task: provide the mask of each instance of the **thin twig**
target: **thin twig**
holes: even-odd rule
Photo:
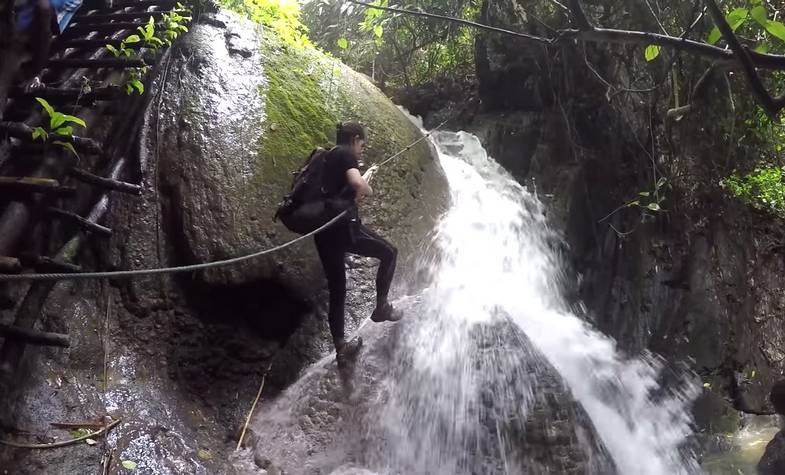
[[[653,17],[663,33],[667,35],[668,33],[664,26],[655,12],[649,0],[644,0],[644,1]]]
[[[620,237],[622,238],[627,236],[631,234],[637,229],[637,225],[631,229],[632,230],[626,232],[620,231],[611,223],[609,223],[609,227]]]
[[[75,444],[84,440],[101,436],[107,432],[112,428],[121,422],[119,419],[113,421],[105,427],[97,431],[72,439],[46,444],[27,444],[4,440],[0,440],[0,444],[16,448],[37,449],[47,449],[58,448]]]
[[[480,29],[504,34],[513,36],[540,43],[546,44],[550,41],[544,38],[519,32],[512,31],[463,19],[419,11],[388,7],[381,6],[368,3],[357,0],[346,0],[352,3],[357,4],[365,7],[410,15],[442,20],[456,23]]]
[[[708,8],[713,18],[723,37],[729,46],[741,63],[746,77],[752,91],[753,95],[770,117],[774,119],[776,115],[785,105],[785,96],[781,96],[775,99],[769,93],[764,86],[760,77],[757,72],[748,48],[742,45],[731,28],[728,24],[721,11],[714,0],[706,0]]]
[[[266,376],[269,372],[272,365],[272,360],[268,366],[262,377],[261,383],[258,390],[250,410],[248,414],[244,425],[238,442],[236,448],[237,451],[241,448],[245,435],[251,419],[264,387],[265,383]]]
[[[541,44],[554,45],[571,40],[628,45],[655,45],[688,52],[695,55],[718,60],[732,61],[737,59],[736,54],[732,51],[699,41],[650,32],[604,28],[576,29],[568,29],[558,30],[558,34],[552,39],[504,29],[458,18],[418,11],[376,5],[356,0],[346,0],[352,3],[369,8],[453,22],[480,29],[512,36]],[[747,51],[754,65],[765,69],[780,70],[785,70],[785,55],[759,53],[754,51]]]

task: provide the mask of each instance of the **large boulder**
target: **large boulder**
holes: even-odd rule
[[[362,75],[310,47],[288,45],[274,33],[237,17],[234,13],[222,12],[194,26],[172,57],[158,126],[161,189],[167,196],[168,228],[183,262],[196,263],[228,258],[267,248],[296,237],[279,224],[271,222],[277,205],[290,186],[292,175],[314,147],[331,145],[338,120],[356,120],[366,125],[370,134],[365,160],[369,166],[402,149],[422,136],[419,128]],[[400,247],[405,255],[430,227],[439,204],[443,204],[445,184],[434,154],[424,140],[380,172],[374,183],[375,197],[362,207],[363,218]],[[321,278],[321,270],[312,245],[300,244],[266,258],[249,261],[241,265],[207,271],[200,277],[209,284],[236,284],[268,278],[309,291]]]

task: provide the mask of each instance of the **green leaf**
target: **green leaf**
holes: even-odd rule
[[[346,38],[342,37],[337,40],[337,46],[342,49],[344,50],[347,49],[348,45],[348,42]]]
[[[138,80],[133,80],[129,82],[130,85],[138,91],[140,95],[144,93],[144,86],[142,82]]]
[[[703,387],[707,389],[710,389],[712,384],[707,382],[703,384]]]
[[[640,192],[639,191],[639,195],[643,197],[647,197],[650,196],[650,192],[644,191]]]
[[[69,151],[75,156],[79,159],[79,156],[72,144],[68,142],[58,141],[54,141],[51,143],[59,145]]]
[[[663,186],[667,183],[667,179],[664,177],[660,177],[662,178],[659,178],[655,186],[657,190]]]
[[[645,52],[645,57],[647,61],[651,61],[655,59],[659,56],[660,52],[660,47],[656,45],[650,45],[646,47]]]
[[[74,123],[83,127],[86,127],[86,123],[81,118],[71,115],[65,115],[66,114],[63,115],[66,121],[69,122]]]
[[[58,128],[66,122],[66,115],[59,112],[53,112],[50,118],[50,131]]]
[[[130,460],[125,460],[121,462],[121,466],[126,469],[132,471],[136,469],[137,467],[137,463]]]
[[[137,43],[141,41],[141,39],[138,35],[134,34],[132,34],[122,41],[125,42],[123,43],[130,44]]]
[[[769,21],[766,25],[767,32],[785,42],[785,26],[782,22],[774,21]]]
[[[45,99],[38,97],[34,98],[38,101],[45,110],[50,117],[55,113],[54,109]]]
[[[661,209],[658,203],[649,203],[647,207],[649,210],[654,211],[660,211]]]
[[[749,11],[745,8],[737,8],[732,11],[726,16],[726,20],[730,26],[733,31],[739,28],[747,19]]]
[[[374,28],[374,34],[377,38],[381,38],[383,34],[383,27],[380,25],[376,25]]]
[[[765,28],[768,22],[768,16],[765,6],[760,5],[753,8],[750,12],[750,16],[758,23]]]
[[[115,57],[119,56],[119,51],[113,46],[109,44],[105,45],[106,49],[110,51]]]
[[[54,131],[55,134],[66,136],[71,136],[73,133],[73,128],[70,126],[65,126],[59,128],[55,130]]]
[[[768,53],[770,48],[768,44],[766,43],[762,43],[760,44],[754,48],[754,51],[758,53],[764,54]]]
[[[710,32],[707,38],[708,43],[713,45],[717,43],[722,36],[720,31],[718,27],[716,25]]]
[[[625,205],[628,207],[637,206],[640,204],[639,200],[634,200],[629,202]]]
[[[40,138],[44,141],[47,139],[48,135],[46,131],[41,127],[35,127],[32,132],[32,139],[35,140],[39,138]]]

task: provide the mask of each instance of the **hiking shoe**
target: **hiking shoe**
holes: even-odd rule
[[[400,310],[393,307],[389,302],[380,307],[378,305],[371,315],[371,320],[375,322],[386,322],[384,321],[397,322],[403,318],[403,312]]]
[[[340,360],[353,359],[357,356],[363,344],[363,341],[361,337],[357,337],[336,346],[336,358]]]

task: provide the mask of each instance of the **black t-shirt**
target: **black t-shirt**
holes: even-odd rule
[[[349,148],[342,146],[337,146],[328,152],[325,158],[325,163],[323,173],[323,185],[329,196],[334,197],[338,197],[353,200],[356,198],[356,191],[350,186],[346,177],[347,170],[360,167],[356,155]]]

